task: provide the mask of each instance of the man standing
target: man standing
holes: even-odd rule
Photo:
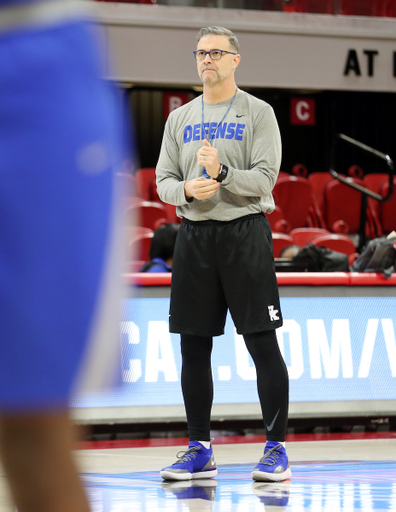
[[[177,206],[177,214],[183,218],[174,253],[170,314],[170,332],[181,334],[182,368],[182,387],[190,439],[189,448],[177,462],[161,471],[163,479],[184,480],[215,477],[217,473],[210,438],[210,417],[213,398],[211,359],[213,336],[223,335],[226,315],[229,308],[238,333],[242,335],[256,367],[259,397],[267,433],[264,455],[252,473],[252,479],[273,481],[289,479],[291,475],[285,448],[288,408],[288,373],[278,346],[275,329],[283,325],[273,260],[271,231],[264,213],[270,213],[275,209],[271,193],[278,175],[281,157],[281,144],[279,130],[272,108],[266,103],[237,88],[234,73],[240,61],[239,44],[234,34],[223,27],[210,27],[199,30],[197,49],[194,53],[199,75],[203,83],[203,95],[171,113],[167,122],[156,172],[158,193],[163,201]]]

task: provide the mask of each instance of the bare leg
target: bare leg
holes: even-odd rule
[[[63,411],[28,414],[1,414],[0,419],[0,452],[3,464],[7,474],[14,500],[19,512],[89,512],[90,508],[71,453],[73,442],[73,431],[67,410]]]

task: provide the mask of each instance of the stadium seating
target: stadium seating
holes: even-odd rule
[[[286,234],[282,233],[274,233],[272,234],[273,244],[273,249],[274,257],[278,259],[280,251],[284,248],[291,245],[295,245],[295,243],[292,237]]]
[[[389,176],[385,173],[369,173],[364,176],[363,181],[366,187],[377,194],[381,194],[381,187],[389,181]],[[376,232],[376,236],[382,236],[382,232],[383,232],[380,220],[380,205],[379,201],[369,197],[368,200],[368,204],[369,208],[374,220]]]
[[[357,165],[353,165],[348,168],[348,176],[355,178],[362,179],[364,175],[363,171],[361,167]]]
[[[286,178],[290,176],[290,174],[286,172],[282,171],[280,171],[278,175],[278,179],[282,177],[286,177]]]
[[[383,0],[381,10],[381,16],[392,17],[396,17],[396,2],[393,0]]]
[[[386,8],[384,5],[388,3],[383,0],[338,0],[338,8],[339,14],[347,15],[360,16],[384,16],[383,12]]]
[[[161,201],[158,194],[155,177],[150,181],[149,186],[149,199],[147,200],[154,201],[161,202]]]
[[[295,164],[292,168],[292,174],[295,176],[305,177],[305,179],[308,175],[308,171],[305,165],[301,164]]]
[[[153,231],[151,229],[139,226],[127,226],[123,227],[124,245],[126,253],[125,255],[126,267],[127,272],[131,272],[134,270],[130,270],[130,259],[131,257],[129,245],[131,241],[140,236],[149,234],[153,235]],[[144,261],[140,261],[139,269],[143,265]],[[136,252],[137,252],[136,257],[137,259],[139,251],[138,252],[135,247]]]
[[[316,172],[309,174],[308,179],[311,185],[313,199],[315,204],[315,207],[318,213],[321,218],[321,225],[324,226],[323,218],[324,204],[324,191],[326,184],[334,179],[329,172]]]
[[[155,168],[142,168],[137,170],[135,175],[136,181],[137,195],[141,198],[147,201],[154,201],[158,199],[152,195],[154,190],[156,195],[155,178]],[[154,187],[152,186],[154,182]]]
[[[126,226],[128,227],[124,227],[124,234],[125,240],[129,241],[136,237],[137,236],[144,234],[148,234],[153,233],[152,229],[140,226]]]
[[[321,236],[314,238],[311,243],[317,246],[323,246],[335,251],[343,253],[349,256],[356,254],[356,248],[354,244],[350,238],[346,236],[342,235],[334,234],[326,234]]]
[[[154,231],[163,224],[169,222],[167,211],[164,205],[159,203],[147,201],[142,201],[131,205],[126,209],[125,216],[125,225],[127,226],[136,225],[148,228]]]
[[[379,204],[379,218],[382,228],[384,234],[388,234],[394,230],[396,231],[396,196],[395,191],[391,198],[387,201]],[[387,182],[382,185],[380,190],[380,194],[384,197],[388,194],[389,188],[389,182]],[[393,182],[394,186],[394,190],[396,190],[396,177],[394,177]]]
[[[153,235],[153,233],[146,233],[135,236],[129,243],[128,246],[128,261],[150,261],[149,252]]]
[[[383,184],[389,181],[389,175],[386,173],[369,173],[364,176],[363,180],[366,187],[375,192],[378,194],[380,193],[380,190]]]
[[[324,195],[324,209],[323,214],[327,229],[333,232],[341,232],[351,234],[359,233],[362,194],[358,191],[336,180],[332,180],[325,186]],[[366,234],[371,238],[375,238],[375,231],[370,210],[367,208]],[[360,185],[364,187],[364,181],[352,178],[345,178]]]
[[[266,215],[268,219],[272,232],[285,233],[289,233],[290,229],[290,225],[284,218],[283,212],[280,207],[276,205],[274,211],[270,214]]]
[[[322,235],[331,234],[327,229],[312,227],[314,228],[297,228],[292,230],[289,234],[293,239],[295,244],[301,247],[313,242],[311,241],[317,237]]]
[[[156,181],[155,168],[142,168],[136,171],[136,187],[138,196],[146,201],[155,202],[159,203],[165,207],[167,212],[167,222],[181,223],[181,219],[176,215],[176,207],[172,205],[164,203],[160,200],[157,190]]]
[[[305,178],[293,176],[279,178],[273,190],[273,195],[276,203],[282,210],[285,219],[289,224],[292,229],[299,227],[307,227],[320,226],[318,217],[315,209],[311,186],[309,181]]]
[[[334,0],[283,0],[282,2],[283,10],[286,12],[296,12],[315,13],[330,14],[334,14]]]
[[[342,220],[348,227],[348,233],[357,233],[359,229],[361,202],[361,193],[336,180],[333,180],[327,184],[324,191],[324,208],[323,212],[325,221],[327,226],[330,231],[335,231],[335,222]],[[350,178],[346,178],[351,181],[357,181]]]
[[[377,16],[396,17],[396,4],[395,0],[262,0],[259,2],[254,2],[254,8],[271,11],[278,11],[302,13],[323,14],[334,15],[339,14],[357,16]],[[154,5],[158,5],[157,0],[96,0],[98,1]],[[207,0],[202,1],[196,0],[191,5],[198,7],[209,7],[211,3]],[[239,8],[252,8],[248,2]]]

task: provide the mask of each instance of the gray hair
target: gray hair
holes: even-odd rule
[[[223,27],[215,26],[211,26],[213,27],[201,28],[198,33],[197,39],[198,43],[202,37],[209,35],[224,35],[228,37],[230,46],[234,49],[236,53],[239,53],[239,43],[237,38],[234,33],[227,29]]]

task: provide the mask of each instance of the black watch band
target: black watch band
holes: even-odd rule
[[[219,174],[216,179],[217,182],[221,183],[227,176],[228,172],[228,168],[226,165],[222,164],[219,165],[221,165],[220,169]]]

